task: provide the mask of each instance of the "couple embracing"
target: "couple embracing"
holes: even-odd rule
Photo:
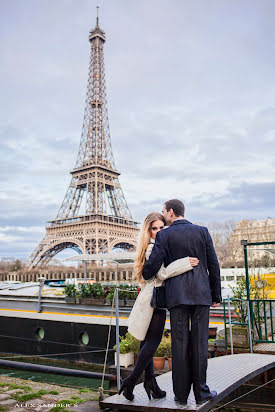
[[[130,314],[128,330],[134,336],[141,341],[137,362],[131,374],[123,380],[120,391],[129,401],[134,399],[134,387],[142,373],[145,372],[144,387],[148,397],[161,398],[166,396],[166,392],[159,387],[154,374],[153,363],[153,356],[162,338],[166,317],[166,309],[152,308],[150,304],[154,286],[158,287],[165,283],[166,305],[170,313],[172,348],[172,377],[175,402],[186,405],[192,384],[197,405],[212,399],[218,394],[210,390],[206,383],[206,376],[208,352],[208,338],[209,310],[210,306],[218,306],[222,299],[221,295],[220,272],[217,258],[210,235],[206,227],[195,225],[188,221],[184,217],[185,210],[184,205],[180,200],[174,199],[166,202],[163,207],[163,214],[153,212],[146,217],[141,231],[135,263],[135,271],[137,280],[141,283],[141,291]],[[165,224],[169,227],[164,229]]]

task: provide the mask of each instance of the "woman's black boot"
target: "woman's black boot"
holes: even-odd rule
[[[145,375],[144,384],[144,388],[147,394],[149,399],[151,399],[151,393],[153,397],[153,398],[157,399],[162,398],[166,396],[166,392],[160,389],[157,383],[156,379],[154,375],[149,377]]]
[[[129,376],[122,381],[121,387],[119,391],[119,394],[123,393],[124,397],[128,400],[131,401],[135,398],[134,397],[133,391],[135,386],[135,383]]]

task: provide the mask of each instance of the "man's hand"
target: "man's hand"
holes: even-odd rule
[[[220,306],[220,303],[213,302],[212,305],[212,307],[216,307]]]

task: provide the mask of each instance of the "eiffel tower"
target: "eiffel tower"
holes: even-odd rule
[[[103,49],[106,38],[104,32],[99,26],[99,20],[97,15],[95,28],[90,31],[89,38],[91,49],[85,110],[81,139],[75,167],[71,172],[72,178],[64,199],[55,219],[48,222],[45,236],[25,262],[25,267],[32,268],[47,265],[51,258],[61,251],[67,248],[75,249],[79,253],[86,253],[91,254],[111,251],[114,247],[118,247],[129,250],[135,248],[137,235],[139,231],[137,224],[133,219],[122,190],[118,178],[120,174],[116,169],[112,150],[108,118]]]

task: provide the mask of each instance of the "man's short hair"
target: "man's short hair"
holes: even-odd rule
[[[168,211],[171,209],[173,209],[175,216],[184,216],[185,210],[185,208],[184,203],[177,199],[171,199],[173,200],[169,200],[164,203],[165,206],[167,211]]]

